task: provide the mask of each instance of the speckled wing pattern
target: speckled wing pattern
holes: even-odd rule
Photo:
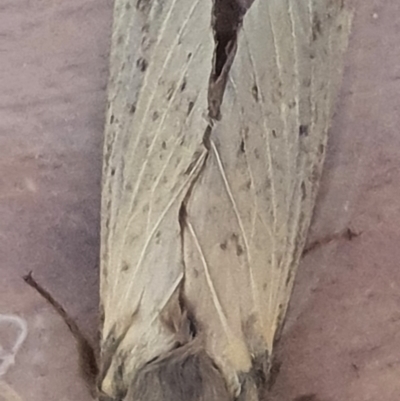
[[[228,76],[218,120],[210,118],[208,100],[209,79],[215,50],[211,24],[212,2],[207,0],[138,0],[133,3],[117,0],[115,7],[105,145],[102,209],[101,298],[102,318],[102,361],[100,383],[101,392],[112,399],[214,400],[255,400],[268,374],[274,342],[281,328],[314,206],[334,103],[341,76],[341,61],[350,28],[351,14],[341,0],[255,0],[247,12],[237,36],[237,51]]]

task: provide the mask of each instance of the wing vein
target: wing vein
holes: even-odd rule
[[[272,41],[274,48],[275,55],[274,60],[277,62],[275,63],[278,73],[279,79],[281,84],[283,84],[283,70],[282,63],[280,59],[280,54],[277,43],[277,37],[274,25],[274,20],[271,16],[271,12],[270,7],[268,2],[268,12],[269,22],[271,29],[272,37]],[[284,115],[284,103],[282,98],[280,104],[280,117],[283,123],[284,135],[286,143],[286,157],[287,171],[289,172],[291,171],[289,167],[290,162],[289,151],[289,139],[288,128],[286,119]],[[290,180],[288,180],[288,187],[290,186]],[[289,187],[286,192],[289,193]]]
[[[258,313],[261,315],[261,309],[259,305],[259,294],[257,286],[255,282],[251,265],[251,256],[249,247],[249,243],[247,237],[239,211],[227,178],[225,172],[219,153],[214,142],[215,141],[211,141],[211,145],[217,161],[218,167],[222,177],[226,191],[230,200],[242,235],[244,242],[246,250],[247,262],[249,273],[252,291],[252,295],[254,306]]]
[[[249,245],[249,250],[251,249],[253,242],[257,214],[258,212],[258,205],[256,193],[255,188],[255,182],[254,177],[251,166],[248,159],[247,152],[245,152],[244,155],[246,161],[246,165],[251,181],[251,189],[253,197],[253,208],[254,210],[253,214],[251,231]],[[238,92],[236,84],[233,78],[234,77],[230,77],[230,81],[234,90],[236,97]],[[243,112],[244,111],[240,110],[239,119],[240,117],[241,126],[245,125],[244,124]],[[246,140],[242,134],[242,139],[246,144]],[[270,234],[271,236],[271,231]]]
[[[199,158],[198,161],[188,177],[172,198],[166,207],[161,214],[150,233],[147,237],[145,243],[143,247],[137,263],[130,278],[130,281],[126,292],[123,297],[126,302],[135,283],[135,278],[138,271],[143,261],[151,241],[164,218],[167,213],[175,202],[184,189],[192,179],[193,175],[197,172],[198,168],[204,160],[207,152],[205,150]],[[128,231],[128,225],[126,229]]]
[[[230,330],[228,322],[217,293],[210,274],[209,267],[195,231],[191,223],[187,221],[187,225],[195,243],[196,248],[198,252],[202,263],[207,284],[209,288],[211,294],[212,300],[224,330],[228,337],[230,337],[231,330]]]
[[[270,137],[271,135],[268,129],[266,118],[266,114],[264,108],[264,102],[260,102],[260,106],[262,118],[262,122],[266,133],[266,141],[265,139],[269,167],[268,171],[270,176],[271,183],[272,201],[273,227],[273,232],[276,233],[277,229],[277,214],[276,193],[274,177],[275,176],[270,145]],[[260,87],[260,80],[255,67],[255,63],[245,30],[243,28],[243,33],[245,37],[249,54],[250,63],[254,73],[254,77],[258,87]],[[273,251],[271,255],[272,265],[272,270],[276,268],[276,242],[275,235],[272,235],[272,245]],[[271,311],[272,305],[272,299],[270,294],[268,305],[268,318],[270,318]]]

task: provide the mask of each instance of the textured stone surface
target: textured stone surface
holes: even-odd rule
[[[28,335],[17,355],[15,364],[0,381],[0,400],[14,400],[10,387],[25,401],[85,401],[91,398],[79,376],[74,340],[65,325],[48,305],[22,281],[21,276],[33,269],[38,280],[56,296],[92,339],[96,337],[97,290],[101,159],[111,13],[111,1],[57,0],[51,2],[26,0],[3,0],[0,7],[0,172],[0,261],[0,314],[16,314],[27,321]],[[311,238],[316,239],[350,226],[363,234],[350,242],[339,240],[308,255],[300,268],[287,325],[279,351],[282,365],[270,399],[276,401],[392,401],[399,397],[400,360],[396,352],[400,346],[400,280],[398,267],[400,232],[398,225],[400,138],[398,134],[399,118],[400,51],[397,45],[400,35],[398,19],[400,5],[396,0],[358,0],[340,105],[332,131],[323,185]],[[11,347],[16,329],[8,325],[0,327],[1,343]]]

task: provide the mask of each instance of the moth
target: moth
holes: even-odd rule
[[[298,263],[303,250],[321,174],[329,129],[342,70],[342,60],[350,30],[351,12],[342,0],[199,0],[115,0],[104,154],[101,253],[101,349],[98,384],[101,399],[126,401],[261,400],[271,365],[274,346],[281,331]]]

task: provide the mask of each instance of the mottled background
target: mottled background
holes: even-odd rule
[[[27,321],[28,337],[17,355],[15,364],[0,381],[0,401],[5,400],[5,384],[18,393],[21,401],[87,401],[90,397],[79,375],[74,339],[50,306],[22,281],[21,276],[33,269],[37,279],[56,296],[93,341],[96,337],[98,293],[99,215],[102,141],[112,8],[112,0],[0,0],[0,314],[16,314]],[[331,134],[326,167],[310,240],[314,240],[349,227],[363,234],[351,241],[337,240],[307,255],[300,268],[285,331],[277,353],[282,366],[270,396],[273,401],[392,401],[400,399],[400,192],[400,2],[396,0],[351,0],[356,7],[353,32],[347,57],[344,83]],[[2,324],[0,331],[2,342],[11,345],[13,327]]]

